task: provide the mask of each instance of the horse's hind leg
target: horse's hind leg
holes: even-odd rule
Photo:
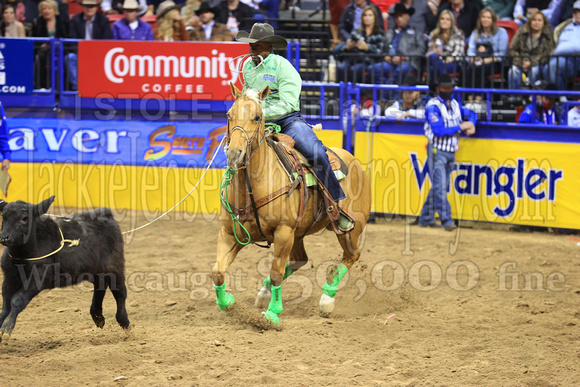
[[[219,234],[216,260],[212,272],[212,277],[216,294],[216,302],[219,308],[224,311],[228,309],[235,301],[234,296],[226,292],[225,287],[225,273],[228,267],[231,265],[238,253],[244,246],[237,242],[234,236],[230,234],[222,227]]]
[[[294,241],[289,261],[285,266],[283,281],[308,262],[308,257],[304,248],[303,238],[299,238]],[[257,295],[255,303],[256,307],[261,309],[266,307],[269,303],[271,298],[271,280],[269,276],[264,280],[262,288]]]
[[[355,228],[350,233],[337,236],[340,244],[343,250],[343,257],[342,262],[334,271],[332,275],[332,283],[328,280],[323,286],[323,293],[321,297],[319,305],[320,309],[320,315],[324,317],[328,316],[333,312],[335,305],[335,301],[334,297],[338,287],[342,279],[355,262],[359,259],[361,253],[358,245],[359,239],[364,229],[365,223],[357,220]]]
[[[102,313],[102,308],[103,300],[105,296],[107,285],[103,276],[97,275],[94,282],[94,290],[92,302],[90,310],[91,317],[98,328],[103,328],[105,323],[105,319]]]

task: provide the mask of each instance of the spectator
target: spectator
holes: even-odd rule
[[[25,17],[25,24],[28,23],[32,24],[34,20],[40,15],[39,10],[40,0],[24,0],[25,12],[26,12]],[[61,0],[55,0],[57,3],[58,14],[62,20],[69,20],[68,5]]]
[[[528,104],[519,117],[519,123],[530,123],[537,124],[556,125],[560,122],[561,112],[560,108],[556,104],[556,96],[547,96],[543,95],[537,97],[536,110],[536,116],[533,115],[533,104]],[[545,81],[536,81],[534,84],[534,90],[558,91],[554,84],[546,84]]]
[[[475,125],[477,121],[477,115],[470,110],[463,107],[460,102],[452,98],[454,84],[448,74],[442,74],[437,83],[433,84],[437,95],[427,103],[425,115],[426,119],[424,128],[425,134],[428,139],[427,152],[427,162],[429,167],[431,182],[431,187],[418,220],[419,227],[435,227],[435,213],[439,213],[439,218],[446,231],[451,231],[457,227],[451,216],[451,208],[446,196],[450,182],[450,176],[453,169],[455,158],[455,153],[458,149],[460,132],[464,132],[467,136],[475,133]]]
[[[483,0],[483,5],[486,7],[491,7],[496,13],[499,20],[513,20],[513,14],[516,0]]]
[[[21,38],[26,37],[25,32],[24,25],[16,19],[15,9],[12,4],[7,4],[2,7],[2,20],[0,23],[0,36],[4,37]]]
[[[470,36],[477,23],[478,18],[481,8],[481,2],[478,0],[471,0],[467,1],[461,0],[449,0],[449,2],[440,4],[439,11],[448,10],[452,12],[454,16],[457,28],[463,31],[464,36]]]
[[[1,165],[1,169],[7,171],[10,167],[11,152],[8,141],[8,137],[7,118],[4,110],[3,105],[0,101],[0,152],[3,157]]]
[[[215,21],[226,25],[230,31],[233,38],[237,35],[238,31],[243,30],[250,30],[253,24],[253,18],[256,13],[254,9],[243,3],[238,0],[223,0],[215,9]]]
[[[6,0],[3,5],[10,5],[14,8],[15,12],[15,20],[21,22],[22,24],[25,20],[26,16],[26,12],[24,3],[20,0]]]
[[[408,24],[411,27],[420,34],[428,34],[432,29],[428,27],[430,20],[435,20],[430,11],[427,0],[402,0],[395,4],[393,4],[389,9],[389,15],[388,24],[389,28],[395,25],[394,17],[395,13],[394,11],[397,4],[401,4],[407,8],[407,9],[414,8],[415,12],[410,18]]]
[[[501,74],[502,64],[502,59],[507,55],[509,38],[505,29],[497,26],[497,16],[494,10],[489,6],[480,11],[476,29],[472,33],[469,40],[468,49],[469,62],[467,67],[466,80],[468,87],[484,87],[485,83],[485,76],[492,74]]]
[[[204,1],[196,12],[201,21],[201,25],[193,28],[189,33],[191,40],[196,41],[232,41],[233,39],[230,32],[225,24],[214,22],[214,13],[210,6]]]
[[[379,83],[394,84],[399,82],[408,74],[412,71],[418,71],[420,67],[420,57],[424,57],[426,50],[426,40],[423,34],[413,27],[408,24],[415,11],[413,7],[407,8],[403,3],[397,3],[392,10],[395,22],[386,34],[386,46],[384,61],[375,64],[373,74],[379,74],[380,79],[374,82]]]
[[[541,11],[545,15],[549,22],[552,22],[552,18],[557,19],[552,23],[553,28],[557,23],[559,19],[560,7],[561,0],[517,0],[514,10],[514,20],[521,26],[537,11]]]
[[[362,14],[365,7],[370,6],[374,7],[379,16],[381,13],[379,8],[368,0],[353,0],[350,4],[346,6],[341,16],[339,27],[339,32],[341,37],[345,42],[349,39],[352,32],[361,27]],[[378,21],[379,27],[381,31],[384,31],[384,22],[382,16]]]
[[[580,105],[574,105],[576,106],[571,106],[567,114],[567,126],[578,127],[580,127]],[[580,103],[580,95],[576,95],[575,97],[569,99],[576,102]],[[576,85],[573,90],[580,93],[580,85]]]
[[[381,56],[384,50],[385,42],[385,34],[380,28],[378,23],[379,15],[375,6],[370,5],[365,7],[361,16],[362,20],[360,28],[352,32],[344,47],[344,52],[358,55],[349,57],[340,63],[337,68],[339,79],[351,79],[356,82],[362,82],[364,79],[364,74],[368,67],[372,67],[376,62],[382,60]]]
[[[448,10],[443,10],[440,15],[437,26],[431,33],[426,55],[428,57],[430,66],[430,79],[437,79],[437,74],[446,74],[457,73],[459,70],[459,65],[455,60],[462,59],[465,53],[465,37],[462,31],[455,26],[455,18],[452,12]]]
[[[158,8],[162,2],[166,1],[164,0],[146,0],[147,4],[147,10],[145,16],[151,16],[156,15]],[[175,0],[174,2],[178,5],[182,5],[187,1],[185,0]]]
[[[176,4],[171,0],[167,0],[161,3],[157,9],[157,19],[154,30],[154,34],[155,40],[170,41],[189,41],[189,35],[181,18]]]
[[[144,10],[146,7],[136,2],[138,0],[124,0],[123,9],[124,18],[114,22],[112,28],[113,38],[119,40],[153,40],[154,38],[152,29],[148,23],[144,22],[138,17],[138,13]]]
[[[519,28],[510,45],[509,53],[512,58],[512,66],[509,72],[508,82],[511,89],[517,89],[523,84],[529,86],[537,80],[540,74],[540,69],[541,61],[552,54],[555,47],[553,36],[553,31],[549,24],[547,19],[541,11],[536,11],[521,28]]]
[[[329,23],[332,37],[332,43],[329,50],[333,50],[342,40],[339,33],[339,25],[342,14],[345,8],[350,2],[350,0],[329,0],[330,19]]]
[[[551,84],[556,84],[559,90],[564,90],[568,79],[576,76],[580,68],[580,0],[577,0],[573,6],[573,18],[564,25],[558,27],[559,35],[554,36],[557,44],[552,57],[548,65],[544,67],[543,71],[545,79],[548,79]]]
[[[576,0],[562,0],[560,4],[560,17],[558,20],[558,24],[573,18],[573,6]]]
[[[109,21],[106,16],[98,13],[99,0],[83,0],[81,4],[84,11],[72,17],[70,27],[69,37],[73,39],[89,40],[108,39],[112,39],[113,37]]]
[[[421,93],[418,91],[401,91],[402,99],[396,101],[384,111],[387,118],[395,118],[399,120],[411,118],[416,119],[425,119],[425,108],[422,104]],[[413,86],[417,86],[417,78],[413,75],[407,75],[400,85],[409,87]]]
[[[124,0],[102,0],[101,5],[101,9],[103,13],[107,15],[112,14],[124,14]],[[147,8],[147,4],[146,0],[135,0],[139,2],[139,7],[137,16],[140,17],[146,14]]]
[[[196,13],[199,8],[201,4],[201,0],[187,0],[185,4],[181,9],[180,14],[183,21],[186,27],[198,27],[200,24],[200,20]]]

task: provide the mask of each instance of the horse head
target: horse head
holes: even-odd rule
[[[259,144],[260,139],[264,137],[264,119],[262,107],[262,101],[265,100],[269,93],[269,86],[259,92],[250,89],[243,93],[232,83],[230,84],[235,101],[228,113],[227,112],[228,123],[227,142],[227,164],[229,168],[237,169],[243,159],[247,156],[250,157],[254,142],[257,142],[256,149]]]

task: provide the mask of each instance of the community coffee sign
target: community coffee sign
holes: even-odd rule
[[[237,43],[205,42],[144,42],[122,41],[79,41],[78,64],[78,88],[81,97],[99,97],[112,96],[116,98],[158,98],[220,100],[231,99],[230,82],[240,84],[240,76],[235,70],[240,69],[243,58],[235,58],[249,52],[248,44]]]

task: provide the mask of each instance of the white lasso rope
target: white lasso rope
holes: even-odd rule
[[[238,65],[238,69],[243,67],[244,62],[247,57],[251,56],[251,54],[244,54],[233,58],[229,63],[228,65],[231,72],[236,73],[238,74],[243,73],[243,68],[242,70],[238,70],[237,68],[232,68],[232,63],[233,63],[235,67],[235,62],[237,58],[244,58],[238,62],[242,66]],[[264,58],[260,55],[257,56],[260,58],[260,64],[258,65],[254,68],[246,71],[246,73],[252,72],[257,70],[257,68],[264,64]]]
[[[157,221],[171,212],[181,204],[185,199],[189,197],[192,193],[198,186],[205,176],[207,172],[213,163],[226,137],[225,135],[215,151],[213,156],[211,160],[198,181],[192,189],[176,204],[170,209],[165,212],[158,217],[151,221],[141,226],[131,230],[123,232],[122,234],[128,234],[137,231],[146,227]]]

